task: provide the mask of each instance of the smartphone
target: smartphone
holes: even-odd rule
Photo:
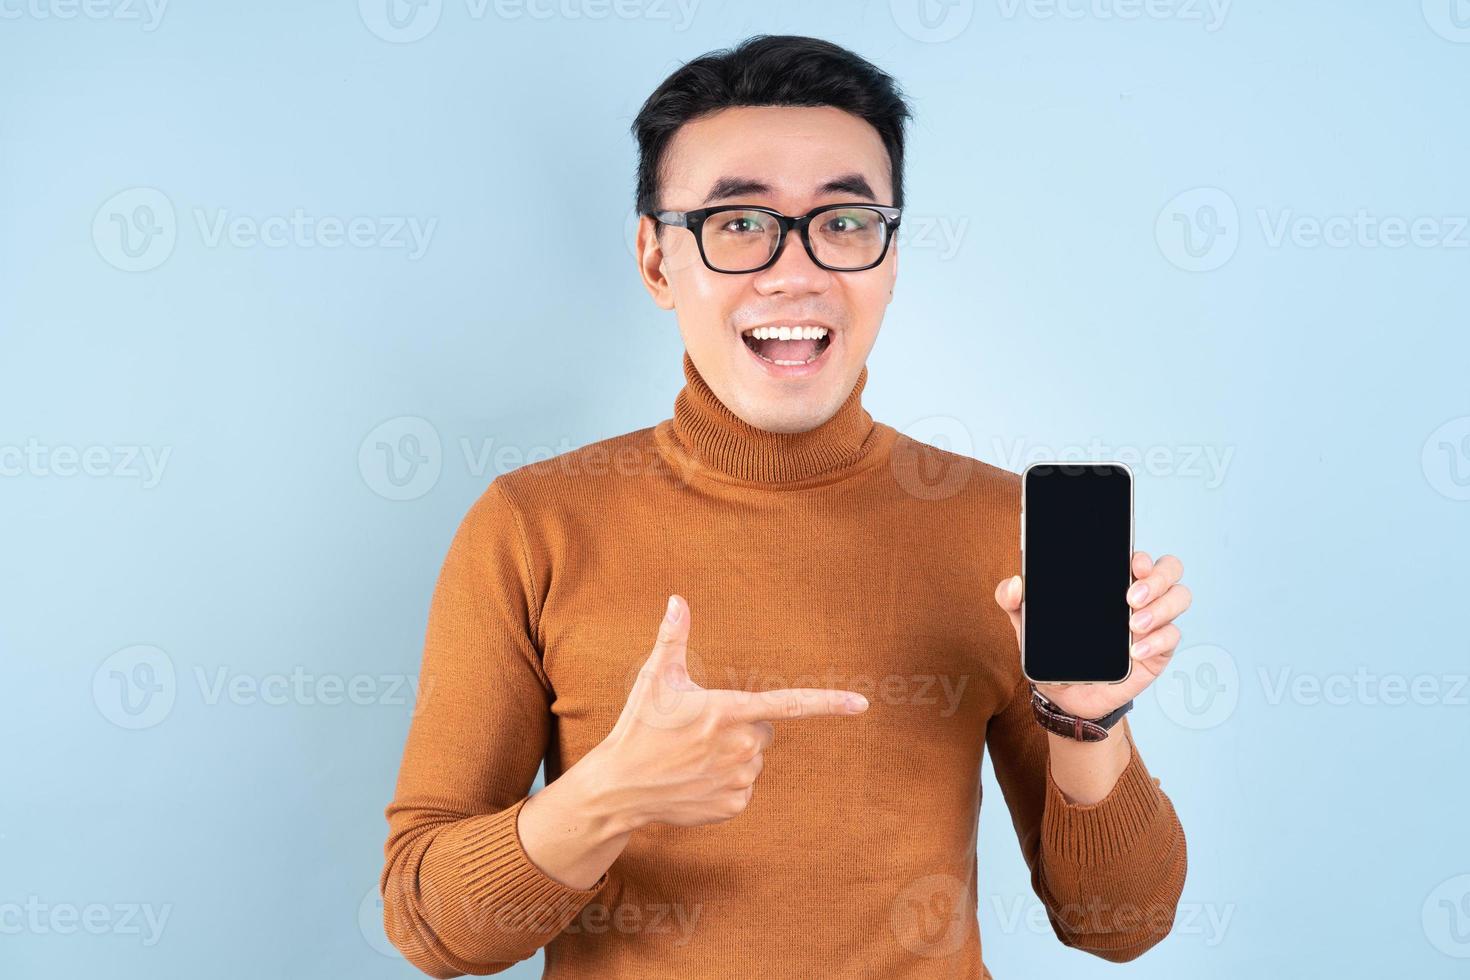
[[[1131,562],[1133,547],[1133,474],[1125,464],[1051,461],[1030,464],[1022,473],[1021,554],[1023,593],[1020,640],[1023,674],[1036,683],[1116,683],[1127,679],[1132,668],[1130,618],[1126,595],[1132,581]]]

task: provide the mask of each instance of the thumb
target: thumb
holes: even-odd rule
[[[679,729],[701,718],[711,693],[693,681],[688,672],[687,645],[690,628],[689,606],[679,595],[671,595],[653,649],[639,670],[632,690],[614,729],[614,734],[625,734],[636,729]]]
[[[687,666],[687,645],[690,628],[690,618],[688,604],[679,595],[671,595],[652,650],[644,666],[665,682],[681,685],[690,683]]]
[[[1006,613],[1019,641],[1020,629],[1020,608],[1023,597],[1023,586],[1020,576],[1012,576],[1001,581],[998,585],[995,592],[995,601]]]

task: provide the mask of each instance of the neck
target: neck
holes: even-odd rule
[[[852,390],[831,417],[810,430],[798,432],[773,432],[748,424],[718,399],[698,371],[686,350],[682,356],[686,384],[675,399],[672,432],[683,450],[705,464],[735,478],[752,482],[783,483],[833,473],[856,463],[871,446],[875,423],[860,401],[869,371],[864,365]]]

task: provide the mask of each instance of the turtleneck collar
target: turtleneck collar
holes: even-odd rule
[[[670,431],[682,450],[697,461],[738,480],[762,483],[785,483],[829,474],[851,465],[864,456],[874,443],[875,423],[860,401],[869,372],[864,365],[851,392],[831,417],[813,429],[801,432],[781,433],[761,429],[745,422],[716,397],[685,350],[682,365],[686,383],[677,396]]]

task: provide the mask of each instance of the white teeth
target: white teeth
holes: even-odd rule
[[[829,331],[826,327],[801,325],[784,325],[760,327],[743,332],[747,335],[759,340],[776,339],[782,340],[801,339],[819,340],[828,336]],[[773,359],[757,354],[762,359],[780,366],[796,366],[813,363],[825,350],[814,354],[804,360],[782,359]]]
[[[827,328],[819,326],[785,326],[758,327],[749,332],[755,339],[779,339],[783,340],[798,339],[820,339],[828,335]]]

